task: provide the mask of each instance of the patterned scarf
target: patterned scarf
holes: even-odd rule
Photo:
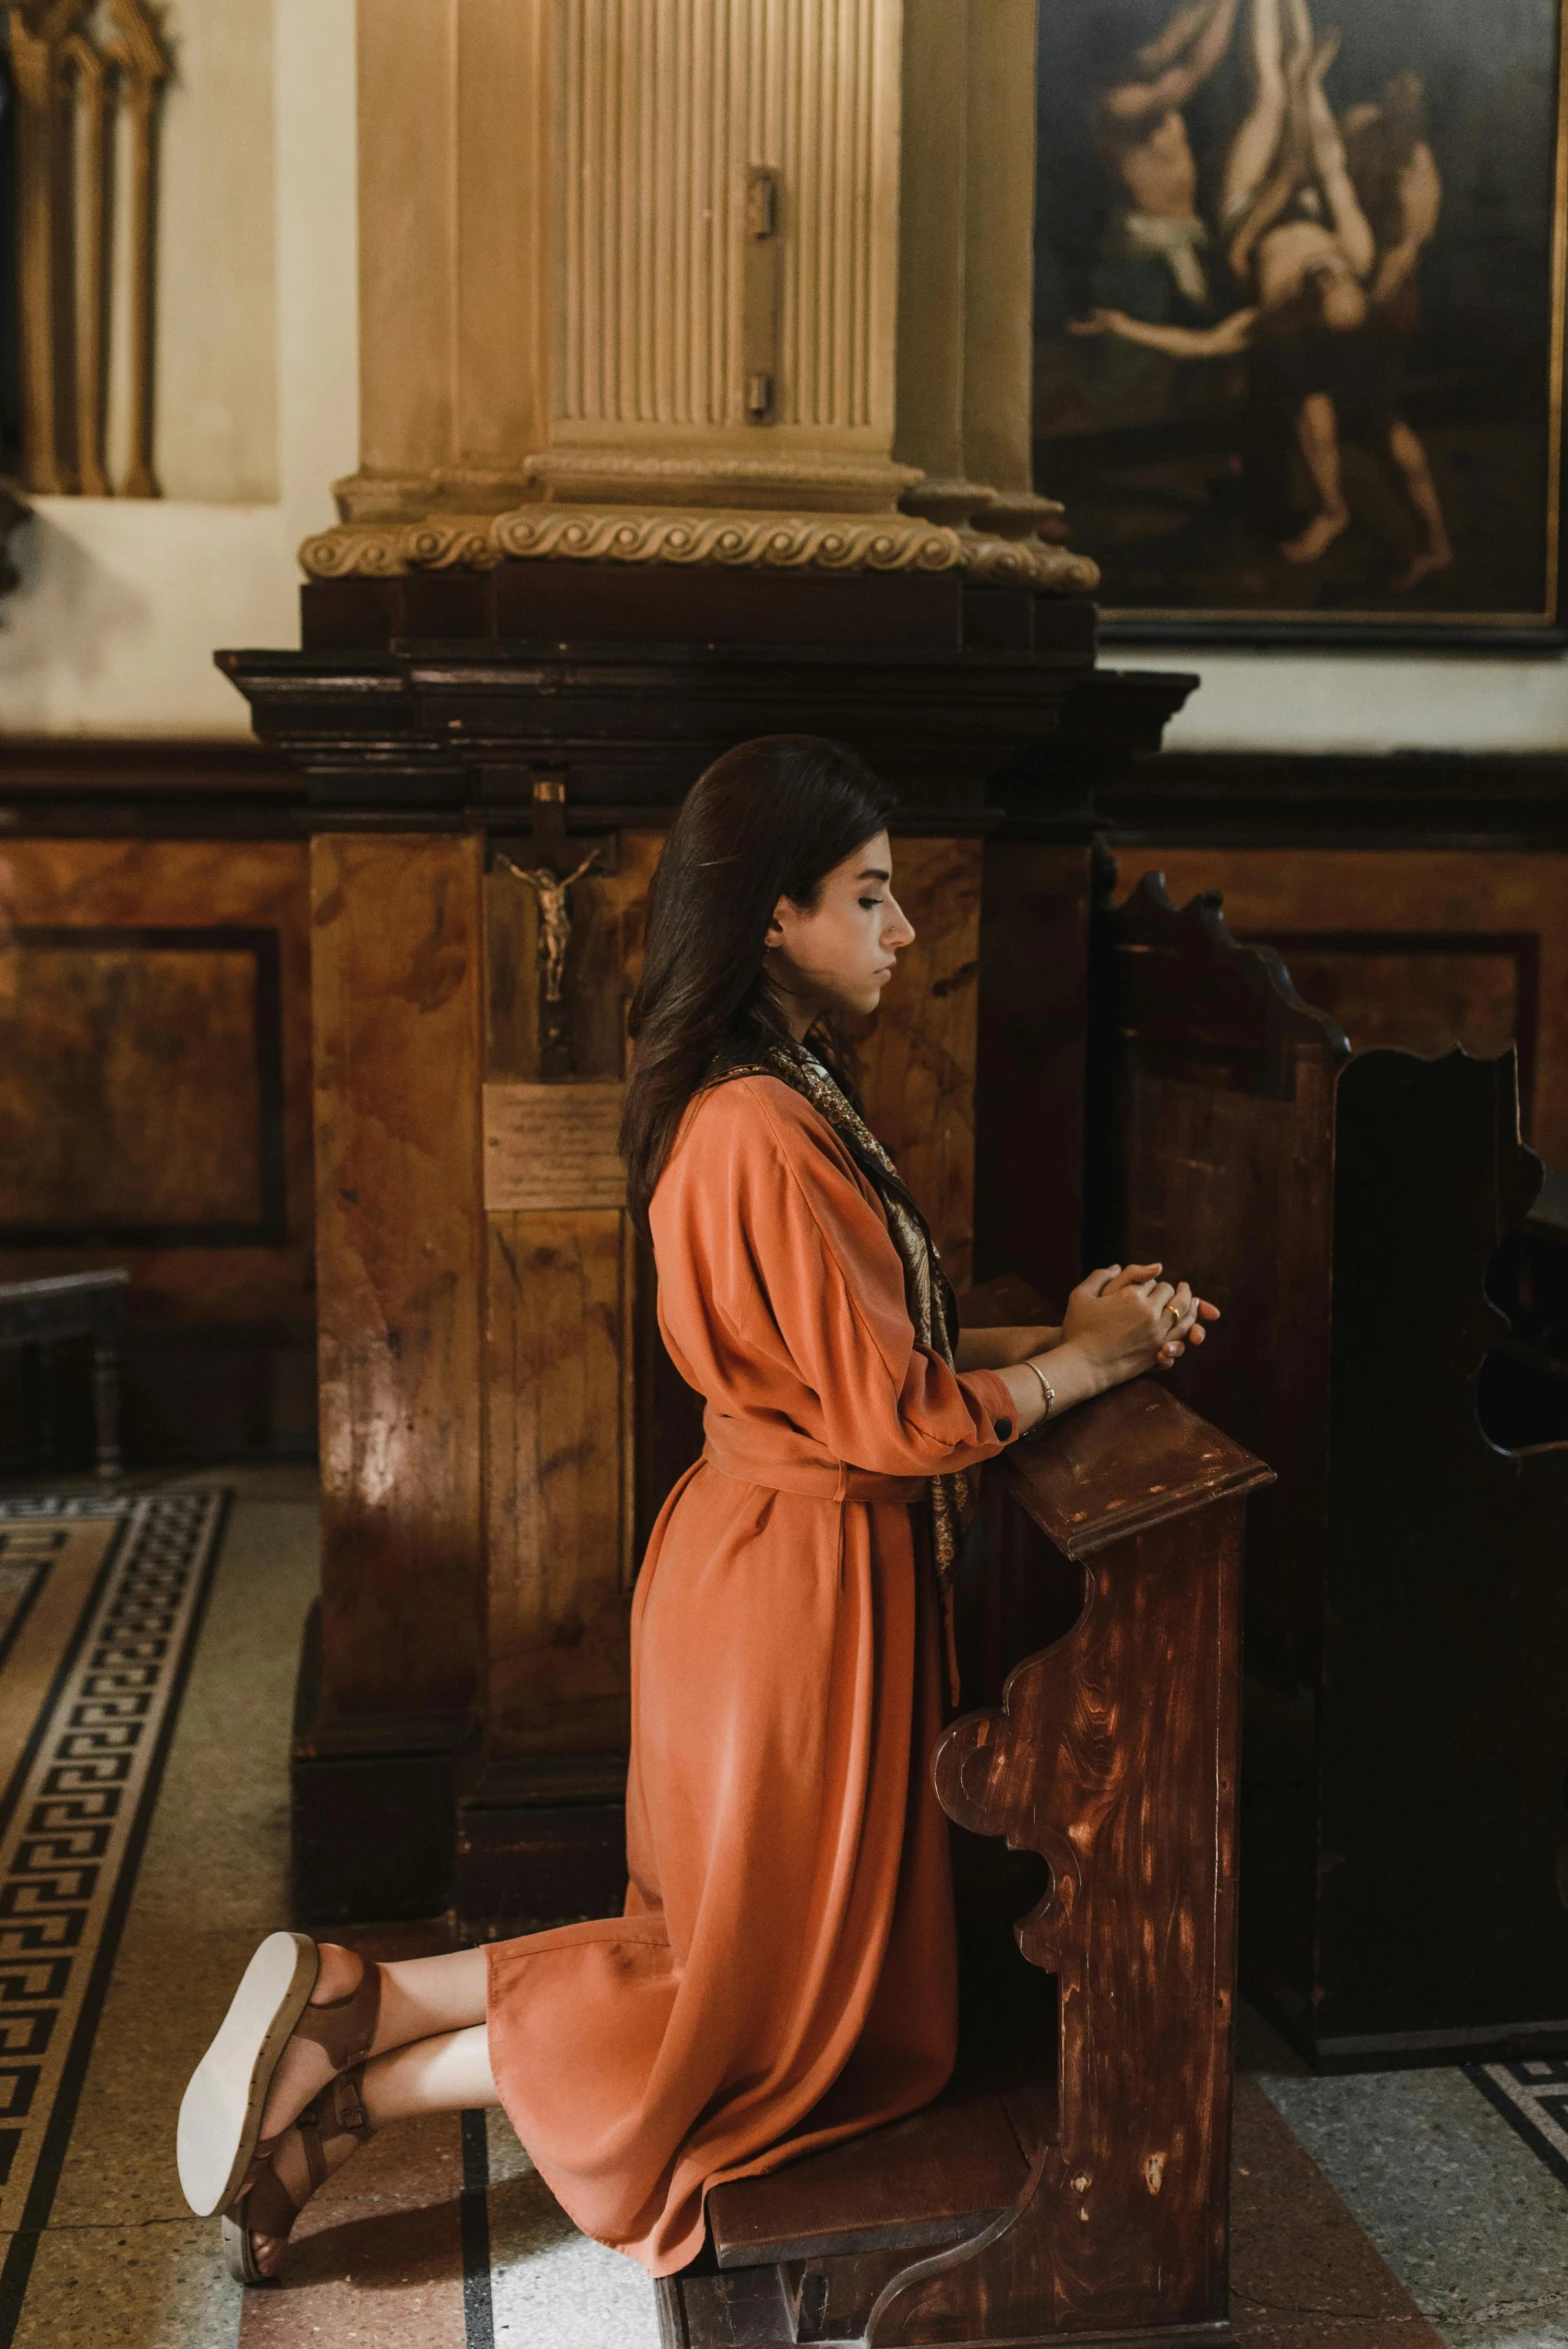
[[[709,1086],[747,1075],[771,1075],[804,1097],[835,1130],[880,1200],[903,1268],[908,1309],[918,1342],[953,1368],[958,1320],[956,1302],[927,1223],[889,1153],[871,1131],[826,1066],[805,1048],[781,1042],[767,1046],[756,1060],[715,1068],[708,1080]],[[957,1672],[953,1638],[952,1580],[974,1488],[971,1472],[956,1470],[929,1479],[932,1545],[953,1697],[957,1703]]]

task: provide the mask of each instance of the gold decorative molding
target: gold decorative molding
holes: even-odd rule
[[[398,576],[413,570],[491,568],[504,559],[612,562],[831,571],[962,572],[973,581],[1064,593],[1093,592],[1100,575],[1091,559],[1036,539],[1008,538],[972,528],[950,528],[904,514],[788,514],[775,511],[621,507],[602,509],[536,503],[498,517],[429,518],[418,523],[342,524],[304,541],[299,558],[307,576],[319,579]]]
[[[299,550],[298,561],[309,578],[394,577],[411,570],[492,568],[501,558],[488,516],[430,517],[411,522],[347,522],[305,539]]]
[[[106,0],[108,37],[97,29],[97,0],[6,0],[17,109],[17,201],[22,365],[23,483],[38,493],[108,494],[105,441],[111,350],[124,347],[129,450],[120,494],[144,498],[158,494],[152,463],[153,260],[156,101],[169,69],[157,23],[145,0]],[[124,124],[129,169],[122,229],[112,242],[109,178],[120,123]],[[112,332],[113,297],[124,292],[124,336]]]
[[[959,565],[971,581],[989,585],[1022,587],[1056,593],[1093,593],[1100,583],[1100,571],[1092,559],[1061,546],[1048,545],[1037,539],[1006,538],[966,527],[953,533],[960,546]]]
[[[496,547],[508,557],[797,569],[942,571],[958,567],[961,557],[956,533],[894,513],[803,515],[772,511],[639,509],[625,508],[597,512],[554,505],[523,507],[499,519],[493,528]]]

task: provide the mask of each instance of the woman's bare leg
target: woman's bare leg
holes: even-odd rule
[[[380,2009],[372,2056],[483,2023],[486,2015],[487,1953],[482,1947],[382,1965]],[[310,2041],[292,2040],[279,2063],[262,2120],[262,2134],[270,2137],[290,2123],[332,2075],[324,2050]],[[320,1944],[320,1971],[311,2004],[322,2004],[352,1991],[360,1977],[355,1954],[335,1944]]]
[[[1321,508],[1297,537],[1285,543],[1280,550],[1291,563],[1305,564],[1318,559],[1346,528],[1351,518],[1342,493],[1337,411],[1329,394],[1310,394],[1303,402],[1297,418],[1297,436]]]
[[[1409,592],[1430,574],[1451,565],[1455,556],[1439,497],[1422,442],[1408,425],[1397,419],[1389,431],[1389,449],[1407,495],[1426,531],[1426,543],[1392,582],[1396,592]]]
[[[458,2112],[496,2106],[499,2102],[490,2065],[487,2030],[480,2024],[414,2040],[366,2062],[361,2091],[367,2117],[374,2128],[419,2114]],[[274,2170],[287,2192],[301,2204],[309,2195],[309,2174],[301,2139],[291,2126],[274,2156]],[[253,2249],[265,2275],[276,2273],[286,2253],[286,2238],[253,2234]],[[356,2141],[345,2133],[328,2137],[323,2146],[329,2174],[343,2164],[354,2150]],[[412,1961],[416,1965],[441,1964],[442,1960]]]

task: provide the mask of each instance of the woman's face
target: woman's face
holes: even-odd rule
[[[886,831],[875,836],[825,876],[815,906],[808,910],[781,896],[766,935],[768,978],[798,1039],[823,1013],[868,1014],[877,1008],[898,954],[916,935],[892,893],[892,853]]]

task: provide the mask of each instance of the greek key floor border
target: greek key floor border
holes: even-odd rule
[[[1559,2057],[1467,2066],[1468,2076],[1521,2138],[1552,2171],[1568,2187],[1568,2059]]]
[[[120,1520],[23,1752],[0,1799],[0,2230],[14,2236],[0,2275],[0,2349],[14,2337],[41,2230],[47,2226],[194,1650],[228,1505],[224,1492],[0,1503],[0,1524],[108,1516]]]

